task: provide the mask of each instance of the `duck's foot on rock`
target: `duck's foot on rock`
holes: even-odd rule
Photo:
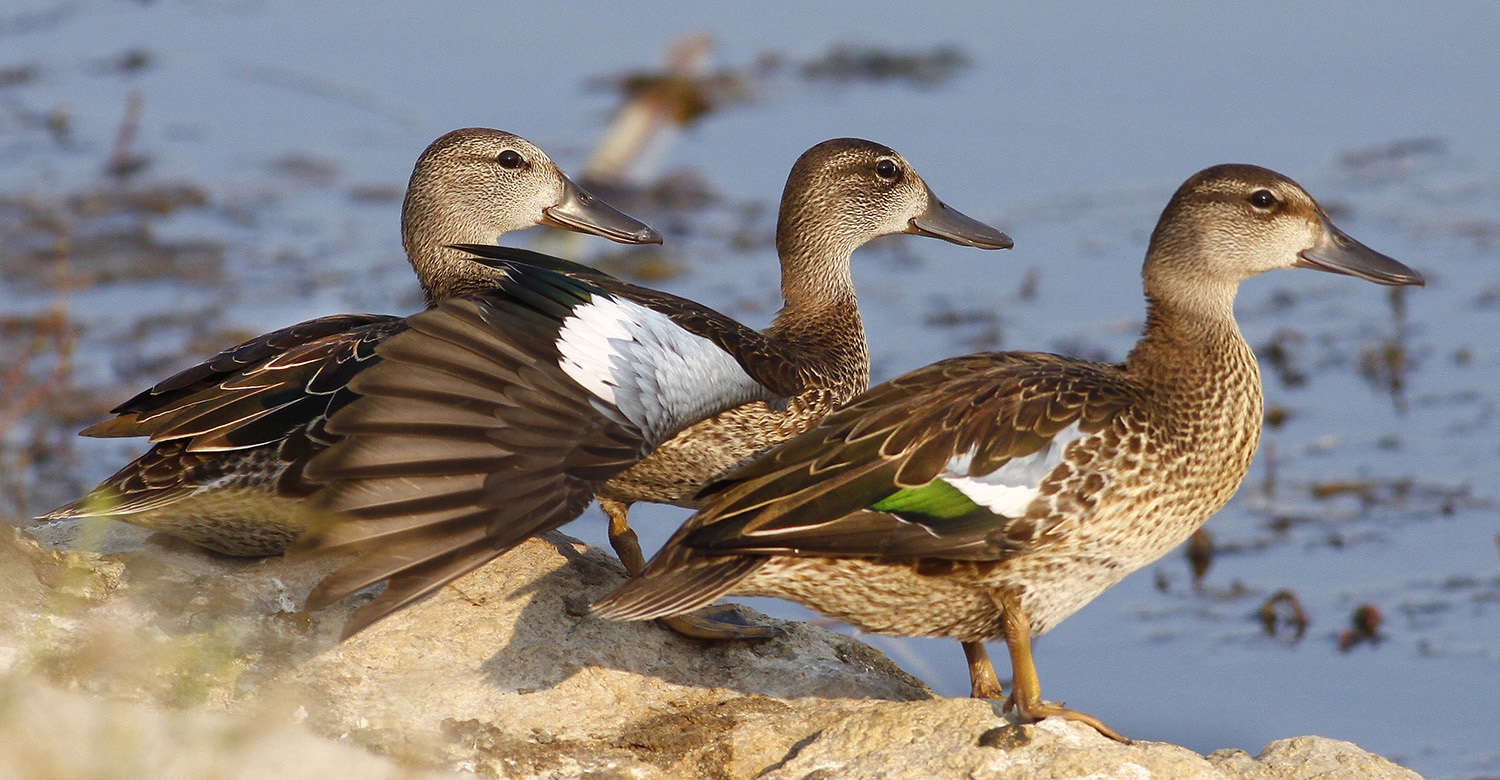
[[[1092,727],[1104,736],[1130,746],[1134,742],[1108,726],[1094,716],[1066,708],[1063,703],[1056,703],[1039,701],[1018,706],[1013,697],[1006,701],[1004,709],[1007,713],[1015,708],[1021,723],[1034,723],[1052,716],[1060,716],[1067,720],[1081,723]]]

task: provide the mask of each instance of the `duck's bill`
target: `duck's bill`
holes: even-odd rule
[[[1369,248],[1350,237],[1323,217],[1322,222],[1323,229],[1318,243],[1311,248],[1300,252],[1298,266],[1354,276],[1384,285],[1410,285],[1423,286],[1426,282],[1420,273],[1391,258]]]
[[[1013,241],[1008,235],[986,224],[965,215],[947,206],[929,190],[928,195],[929,207],[925,212],[910,220],[905,233],[940,238],[957,244],[985,249],[1008,249],[1013,247]]]
[[[635,244],[662,243],[662,237],[654,229],[616,209],[564,176],[564,192],[559,202],[544,209],[542,224],[554,227],[598,235],[617,242]]]

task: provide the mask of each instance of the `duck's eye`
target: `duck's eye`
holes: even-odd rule
[[[1278,204],[1277,198],[1268,190],[1261,189],[1252,193],[1249,198],[1250,203],[1257,208],[1262,209],[1268,209],[1272,208]]]
[[[507,169],[517,169],[523,166],[525,161],[519,153],[513,150],[507,150],[500,153],[497,158],[497,161],[500,166]]]
[[[899,170],[895,163],[888,159],[882,159],[875,165],[875,171],[879,177],[888,180],[895,180],[899,174]]]

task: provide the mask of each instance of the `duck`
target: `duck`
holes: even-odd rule
[[[307,609],[319,609],[384,580],[386,589],[355,611],[344,628],[349,636],[523,542],[573,520],[621,474],[640,474],[641,492],[609,492],[646,500],[687,501],[701,484],[756,452],[804,429],[869,385],[869,355],[852,280],[851,256],[858,247],[879,236],[904,232],[984,249],[1010,248],[1010,237],[943,204],[904,157],[883,144],[844,137],[819,143],[798,157],[784,188],[776,231],[784,305],[767,330],[759,332],[700,304],[616,280],[569,278],[544,269],[506,249],[470,247],[508,270],[497,291],[452,299],[410,320],[411,328],[380,347],[384,361],[353,384],[361,399],[335,415],[329,428],[346,438],[314,461],[309,472],[326,487],[314,503],[323,518],[298,546],[314,552],[357,552],[355,561],[329,575],[308,595]],[[779,633],[729,616],[680,616],[668,627],[701,638],[751,638]],[[628,571],[645,563],[622,517],[612,518],[611,535]]]
[[[112,409],[113,419],[88,427],[81,435],[96,437],[149,437],[151,448],[84,496],[37,519],[44,522],[103,515],[178,537],[215,552],[238,556],[266,556],[284,553],[302,530],[296,505],[317,490],[306,478],[305,467],[312,457],[337,439],[324,428],[327,417],[352,399],[348,381],[379,361],[376,345],[406,328],[405,318],[391,315],[343,314],[317,318],[249,339],[160,382]],[[428,306],[449,297],[493,286],[500,272],[452,245],[491,241],[508,232],[537,225],[593,234],[626,244],[661,243],[661,236],[647,225],[615,209],[572,181],[541,149],[516,134],[487,128],[465,128],[446,133],[428,146],[415,164],[402,206],[402,242]],[[554,266],[587,276],[600,272],[556,259]]]
[[[1110,738],[1129,741],[1091,715],[1042,700],[1030,643],[1130,573],[1177,547],[1230,499],[1248,472],[1262,428],[1263,402],[1257,359],[1238,328],[1232,309],[1239,283],[1267,271],[1300,267],[1345,274],[1385,285],[1423,285],[1421,274],[1359,243],[1337,228],[1308,193],[1288,177],[1250,164],[1211,166],[1188,179],[1170,199],[1150,239],[1143,270],[1147,312],[1144,331],[1123,363],[1110,364],[1035,352],[992,352],[946,359],[883,383],[705,489],[699,509],[636,576],[593,605],[596,616],[636,621],[687,612],[728,594],[786,598],[869,633],[956,638],[964,645],[974,697],[1002,698],[1001,686],[982,642],[1003,638],[1009,650],[1014,682],[1006,706],[1025,723],[1056,715],[1092,726]]]

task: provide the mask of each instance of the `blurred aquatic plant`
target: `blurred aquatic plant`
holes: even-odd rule
[[[135,150],[135,144],[145,103],[144,98],[139,91],[132,91],[128,97],[126,109],[117,132],[113,150],[106,164],[105,171],[109,176],[118,180],[124,180],[144,170],[150,163],[150,156]]]
[[[666,154],[678,131],[727,106],[750,100],[752,78],[740,69],[710,70],[713,36],[701,32],[682,35],[668,49],[663,67],[657,70],[634,71],[589,80],[587,86],[594,89],[608,89],[619,93],[621,101],[582,174],[588,182],[618,185],[647,178],[653,163]]]
[[[1376,344],[1365,347],[1361,353],[1359,363],[1360,373],[1371,385],[1384,392],[1390,397],[1397,413],[1404,414],[1407,409],[1406,389],[1407,376],[1411,369],[1408,346],[1408,323],[1406,299],[1400,290],[1392,289],[1388,295],[1393,328],[1391,334]]]
[[[6,318],[0,322],[0,343],[11,343],[9,365],[0,370],[0,498],[10,512],[21,512],[28,502],[31,466],[42,454],[46,439],[33,436],[29,442],[23,442],[16,434],[24,418],[47,409],[68,395],[73,369],[75,334],[64,297],[60,296],[51,310],[37,317]],[[66,277],[66,264],[59,266],[59,275]]]
[[[927,50],[897,50],[879,46],[846,44],[835,45],[822,55],[804,62],[797,69],[804,79],[843,83],[900,81],[923,87],[935,87],[947,82],[972,64],[969,56],[962,48],[951,44],[939,45]]]
[[[1287,644],[1296,644],[1304,637],[1310,622],[1298,598],[1292,591],[1284,589],[1274,594],[1264,602],[1257,612],[1258,617],[1265,635],[1279,639]]]
[[[40,68],[33,64],[22,64],[18,65],[0,66],[0,88],[8,88],[28,84],[36,80],[40,74]]]
[[[1338,634],[1338,645],[1340,652],[1348,652],[1356,646],[1367,643],[1373,646],[1379,643],[1384,637],[1378,632],[1382,621],[1382,612],[1374,604],[1362,604],[1355,609],[1350,618],[1351,626]]]
[[[1195,591],[1201,591],[1204,578],[1213,565],[1215,554],[1215,548],[1213,536],[1204,528],[1198,528],[1190,538],[1185,550],[1185,555],[1190,565],[1192,573],[1192,586]]]
[[[1440,137],[1431,136],[1398,139],[1379,145],[1345,152],[1339,158],[1338,162],[1348,176],[1359,181],[1372,184],[1385,184],[1409,179],[1435,162],[1448,158],[1448,142]]]
[[[1274,333],[1264,346],[1257,350],[1257,355],[1264,360],[1284,388],[1297,388],[1306,384],[1308,376],[1306,370],[1301,365],[1301,352],[1307,340],[1306,334],[1287,328],[1281,328]]]

